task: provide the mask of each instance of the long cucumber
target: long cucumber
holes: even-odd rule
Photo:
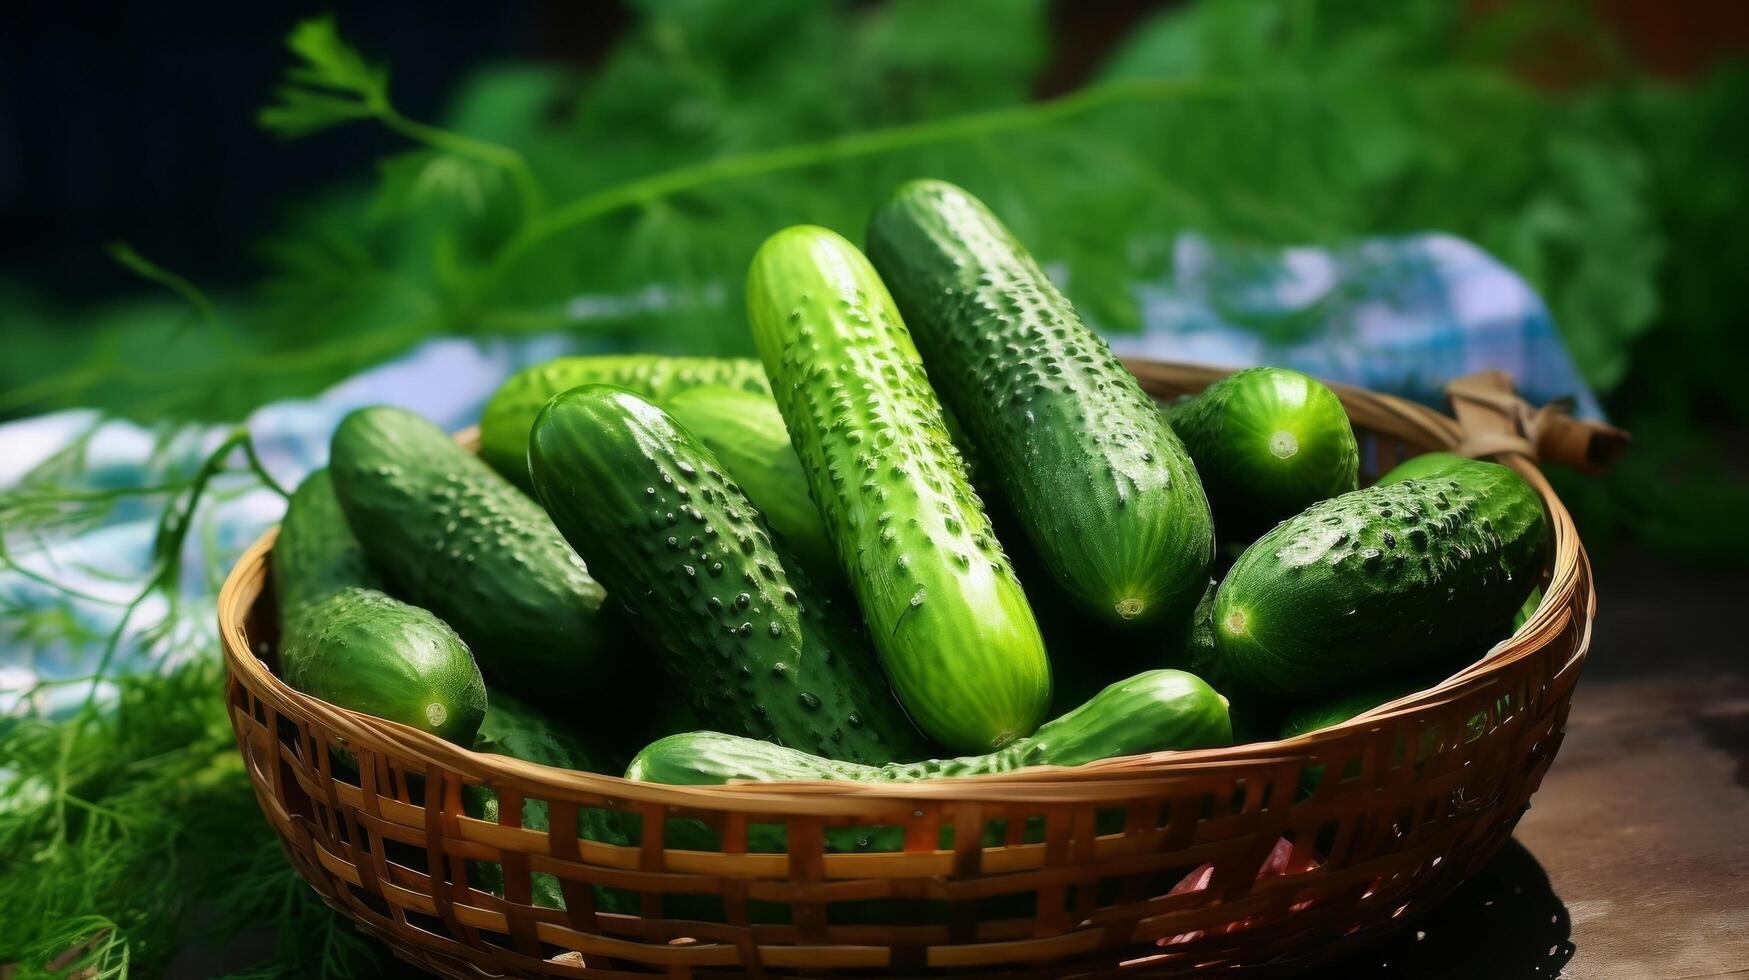
[[[868,643],[849,621],[833,617],[828,598],[773,543],[760,516],[713,455],[662,410],[628,390],[601,385],[573,389],[554,398],[537,418],[531,434],[530,460],[536,493],[562,532],[631,615],[626,617],[661,654],[668,672],[706,724],[841,759],[878,762],[915,757],[922,743],[892,697]]]
[[[1055,582],[1094,614],[1113,621],[1186,621],[1202,592],[1214,550],[1209,504],[1189,454],[1139,384],[996,217],[966,191],[938,180],[906,183],[875,213],[868,232],[869,256],[891,290],[944,400],[967,431],[993,492],[1000,494]]]
[[[1098,760],[1157,751],[1227,746],[1232,738],[1226,700],[1193,673],[1159,668],[1113,683],[1080,706],[998,750],[983,755],[873,766],[844,763],[754,740],[712,732],[683,733],[658,740],[640,752],[627,769],[628,779],[673,784],[720,784],[735,781],[814,779],[872,782],[903,782],[994,774],[1041,765],[1075,766]]]
[[[388,581],[396,595],[435,612],[467,641],[486,677],[494,684],[553,710],[575,704],[575,692],[638,679],[646,657],[635,645],[626,643],[623,626],[602,606],[607,596],[540,507],[430,422],[402,409],[379,406],[354,411],[341,422],[332,439],[331,465],[335,491],[348,522],[372,562]]]
[[[1051,671],[1035,618],[945,428],[943,413],[916,348],[885,287],[865,257],[843,237],[821,227],[799,226],[780,231],[764,243],[753,260],[747,288],[752,330],[795,450],[808,474],[812,495],[899,699],[923,731],[954,750],[989,751],[1034,731],[1049,706]]]

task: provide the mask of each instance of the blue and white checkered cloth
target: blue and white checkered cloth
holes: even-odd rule
[[[1226,366],[1272,363],[1438,405],[1447,380],[1483,368],[1507,369],[1533,404],[1570,396],[1579,415],[1599,414],[1541,299],[1518,275],[1470,243],[1443,234],[1367,239],[1345,248],[1233,249],[1188,234],[1176,241],[1170,278],[1136,287],[1145,329],[1112,339],[1119,353]],[[52,683],[93,673],[109,635],[150,569],[152,541],[162,497],[125,498],[98,526],[40,540],[7,539],[15,569],[0,569],[0,713],[54,709],[85,696],[83,686]],[[496,385],[512,371],[574,349],[568,337],[553,336],[512,341],[431,340],[401,358],[351,378],[313,399],[278,402],[255,411],[246,423],[263,464],[287,488],[326,462],[330,434],[344,414],[359,406],[384,403],[406,407],[451,430],[473,422]],[[229,476],[200,508],[186,547],[174,636],[156,636],[169,602],[155,596],[130,618],[114,661],[120,669],[152,669],[211,648],[216,586],[242,549],[280,516],[284,501],[246,476]],[[80,410],[0,425],[0,487],[12,487],[55,453],[80,453],[79,485],[93,489],[155,485],[171,474],[187,474],[224,439],[229,427],[190,427],[170,435]],[[35,625],[44,613],[56,616],[59,627],[45,630]]]

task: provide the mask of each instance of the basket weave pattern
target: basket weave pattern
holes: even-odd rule
[[[1106,760],[1080,767],[916,784],[793,783],[675,788],[565,771],[467,751],[420,732],[323,703],[290,689],[269,672],[277,630],[267,578],[272,532],[248,549],[219,598],[231,717],[259,802],[296,868],[325,899],[407,959],[440,975],[586,977],[708,973],[765,976],[946,972],[1046,976],[1130,966],[1161,972],[1305,962],[1368,940],[1438,900],[1487,860],[1511,832],[1559,747],[1573,689],[1588,646],[1595,601],[1589,567],[1570,518],[1532,461],[1539,449],[1581,464],[1597,454],[1583,425],[1522,406],[1502,377],[1488,375],[1453,385],[1460,421],[1394,398],[1336,385],[1362,442],[1363,470],[1374,476],[1415,452],[1456,447],[1493,452],[1532,482],[1547,503],[1554,543],[1542,605],[1528,624],[1462,673],[1343,725],[1287,741]],[[587,807],[629,813],[643,829],[641,844],[622,847],[578,838],[579,813]],[[902,826],[903,852],[827,853],[827,827]],[[1196,391],[1225,372],[1142,361],[1129,364],[1154,396]],[[661,831],[670,817],[698,818],[718,831],[721,851],[665,850]],[[488,783],[502,796],[500,823],[465,816],[462,787]],[[783,825],[788,853],[748,853],[748,824]],[[567,909],[532,906],[530,872],[559,878]],[[468,861],[502,865],[505,898],[469,886]],[[637,896],[640,915],[598,909],[590,885],[623,889]],[[521,828],[522,800],[547,800],[551,832]],[[703,903],[716,910],[711,921],[664,917]],[[1006,841],[984,847],[983,828],[1005,819]],[[357,776],[335,764],[335,749],[358,759]],[[613,691],[577,691],[580,710]],[[1308,795],[1304,775],[1317,766],[1325,773]]]

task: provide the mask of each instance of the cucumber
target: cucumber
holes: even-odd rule
[[[474,749],[552,767],[585,772],[610,772],[609,768],[602,767],[580,737],[556,719],[500,691],[493,691]],[[620,816],[598,808],[582,808],[578,815],[578,833],[583,839],[626,846],[630,840]],[[470,784],[464,787],[464,807],[469,816],[499,823],[502,801],[491,784]],[[531,872],[531,897],[535,906],[559,909],[566,908],[559,880],[547,872]],[[469,875],[478,888],[501,896],[505,894],[503,866],[495,862],[469,861]],[[543,831],[549,830],[548,801],[533,797],[523,798],[520,827]],[[619,889],[594,888],[596,907],[610,911],[637,912],[637,903],[634,896]]]
[[[1522,604],[1542,573],[1547,529],[1541,501],[1531,487],[1508,468],[1474,461],[1442,477],[1360,489],[1314,506],[1272,529],[1245,551],[1220,585],[1213,610],[1219,668],[1245,685],[1268,694],[1306,698],[1339,691],[1378,676],[1404,673],[1437,660],[1505,622]]]
[[[312,471],[297,487],[288,502],[271,554],[272,582],[283,631],[311,605],[333,593],[349,588],[381,589],[383,585],[348,526],[336,496],[329,470],[323,468]]]
[[[1328,387],[1300,372],[1271,367],[1258,367],[1239,371],[1210,385],[1199,395],[1168,410],[1169,421],[1191,454],[1208,495],[1219,535],[1223,541],[1247,541],[1316,502],[1356,489],[1359,459],[1358,445],[1342,403]]]
[[[290,500],[273,553],[273,577],[280,615],[279,667],[282,678],[293,687],[320,700],[414,727],[465,746],[473,739],[487,705],[482,676],[466,644],[445,623],[426,610],[400,602],[375,588],[378,583],[343,518],[327,470],[317,470],[304,480]]]
[[[922,750],[920,741],[890,693],[867,642],[835,611],[795,564],[775,549],[762,519],[714,456],[661,409],[626,389],[597,385],[573,389],[554,398],[539,415],[531,432],[529,456],[536,493],[560,528],[632,614],[628,618],[659,651],[669,672],[705,724],[843,759],[884,762]]]
[[[619,385],[660,403],[684,390],[703,385],[720,385],[769,396],[770,390],[762,365],[756,359],[634,354],[561,357],[523,370],[507,379],[487,402],[480,421],[481,459],[526,491],[530,486],[527,459],[528,437],[533,420],[552,396],[579,385],[601,383]]]
[[[1055,582],[1097,615],[1120,621],[1186,620],[1202,592],[1215,546],[1209,506],[1191,459],[1150,398],[997,218],[962,188],[927,179],[905,184],[873,215],[868,236],[870,258],[892,291],[944,401],[964,427],[991,487],[1000,494]]]
[[[1387,485],[1412,479],[1427,480],[1474,461],[1466,457],[1451,452],[1435,451],[1418,455],[1402,462],[1379,478],[1376,485]]]
[[[1079,707],[989,754],[873,767],[832,760],[764,742],[713,732],[692,732],[660,739],[639,753],[625,771],[627,779],[679,785],[711,785],[737,781],[815,779],[872,782],[903,782],[984,775],[1043,765],[1076,766],[1095,760],[1167,750],[1230,746],[1231,732],[1225,700],[1194,674],[1160,668],[1112,684]]]
[[[1376,485],[1383,486],[1412,479],[1425,480],[1461,469],[1479,461],[1451,452],[1435,451],[1418,455],[1402,462],[1379,478]],[[1542,589],[1539,585],[1532,588],[1509,624],[1508,635],[1524,625],[1536,613],[1542,598]]]
[[[514,694],[554,708],[573,708],[578,691],[601,690],[637,675],[642,657],[616,648],[624,638],[602,609],[606,595],[540,507],[425,419],[397,408],[375,407],[356,410],[343,420],[333,435],[330,464],[339,501],[366,554],[400,597],[431,610],[452,626],[469,644],[488,680]]]
[[[836,561],[817,508],[810,497],[807,478],[792,448],[782,417],[770,395],[714,385],[688,389],[660,402],[662,408],[709,450],[744,492],[785,547],[812,573],[836,575]]]
[[[824,228],[797,226],[776,233],[761,246],[752,263],[747,287],[751,326],[794,447],[808,474],[812,496],[899,700],[923,732],[957,751],[987,751],[1030,733],[1041,721],[1051,698],[1051,670],[1033,614],[947,433],[941,408],[916,349],[884,286],[867,260],[851,243]]]

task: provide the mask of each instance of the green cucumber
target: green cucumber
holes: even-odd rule
[[[943,399],[967,432],[993,493],[998,491],[1056,583],[1099,616],[1122,621],[1186,620],[1202,592],[1213,554],[1214,538],[1208,502],[1189,455],[1138,383],[996,217],[967,192],[943,181],[924,180],[905,184],[873,215],[868,236],[870,258],[892,291]]]
[[[770,395],[715,385],[688,389],[658,403],[705,446],[737,483],[790,553],[815,574],[836,574],[836,561],[817,508],[810,497],[807,477],[793,449],[781,415]]]
[[[1237,372],[1210,385],[1199,395],[1168,410],[1169,421],[1191,454],[1209,498],[1220,538],[1227,541],[1247,541],[1317,502],[1357,488],[1359,454],[1356,440],[1342,402],[1328,387],[1300,372],[1271,367],[1256,367]]]
[[[1231,732],[1225,700],[1202,680],[1184,671],[1161,669],[1142,673],[1112,684],[1084,704],[998,750],[984,755],[872,766],[841,762],[760,741],[712,732],[692,732],[660,739],[639,753],[625,771],[627,779],[679,785],[712,785],[738,781],[813,779],[871,782],[903,782],[984,775],[1043,765],[1076,766],[1097,760],[1167,750],[1230,746]]]
[[[1387,485],[1412,479],[1425,480],[1442,475],[1473,460],[1451,452],[1435,451],[1418,455],[1402,462],[1379,478],[1376,485]]]
[[[468,642],[488,680],[514,694],[555,708],[572,706],[579,691],[604,690],[637,671],[640,659],[633,651],[615,650],[623,637],[602,608],[606,595],[540,507],[428,421],[398,408],[375,407],[356,410],[343,420],[333,436],[330,463],[338,499],[366,554],[400,597],[436,612]]]
[[[1220,669],[1246,686],[1273,695],[1309,698],[1434,662],[1505,622],[1522,604],[1542,572],[1548,526],[1539,496],[1521,477],[1501,465],[1472,462],[1444,476],[1358,490],[1321,503],[1278,525],[1248,548],[1221,583],[1214,605],[1215,638]]]
[[[1376,485],[1382,486],[1410,480],[1427,480],[1437,476],[1445,475],[1480,461],[1450,452],[1434,451],[1415,456],[1402,462],[1379,478]],[[1543,591],[1539,585],[1531,589],[1524,602],[1511,620],[1509,632],[1514,632],[1532,617],[1540,605]]]
[[[1051,671],[1037,623],[945,428],[941,408],[914,345],[885,287],[865,257],[851,243],[824,228],[797,226],[776,233],[761,246],[749,270],[748,299],[751,326],[794,446],[809,477],[811,492],[899,701],[925,733],[957,751],[988,751],[1029,733],[1040,723],[1051,699]]]
[[[494,689],[474,750],[502,755],[531,763],[582,772],[610,772],[601,766],[580,737],[555,718]],[[622,816],[599,808],[581,808],[578,815],[578,833],[583,839],[618,845],[630,842]],[[491,784],[469,784],[464,789],[464,808],[470,817],[500,823],[502,801]],[[559,880],[547,872],[530,872],[531,896],[535,906],[559,909],[566,908]],[[469,875],[478,888],[502,896],[506,893],[503,866],[495,862],[469,861]],[[520,827],[542,831],[549,829],[547,800],[524,796]],[[619,889],[594,888],[597,907],[608,911],[637,912],[636,898]]]
[[[579,385],[603,383],[624,387],[660,403],[685,390],[704,385],[720,385],[760,394],[771,393],[761,364],[756,359],[638,354],[566,356],[524,369],[508,378],[487,402],[480,421],[481,457],[492,467],[525,490],[530,487],[527,459],[528,437],[533,420],[552,396]]]
[[[536,493],[559,527],[632,614],[627,618],[662,653],[665,666],[705,724],[843,759],[884,762],[920,751],[921,742],[888,690],[873,653],[849,621],[835,620],[826,595],[813,588],[799,567],[775,548],[755,508],[707,449],[656,406],[626,389],[597,385],[574,389],[553,398],[538,417],[530,435],[530,464]]]
[[[280,615],[279,667],[282,678],[294,688],[321,700],[417,728],[465,746],[473,739],[487,705],[482,676],[466,644],[444,622],[426,610],[400,602],[382,592],[344,520],[327,470],[317,470],[304,480],[290,500],[273,553],[273,577]]]

